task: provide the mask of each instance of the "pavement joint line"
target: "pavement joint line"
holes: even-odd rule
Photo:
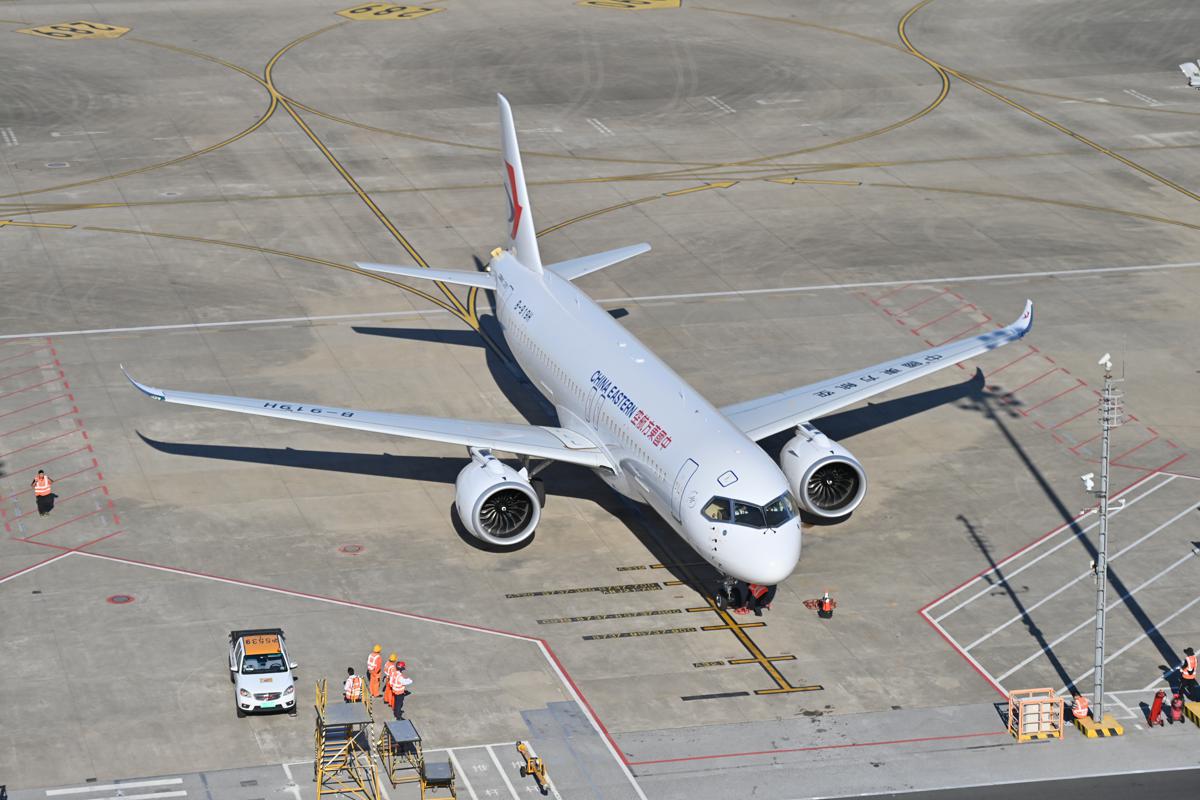
[[[588,701],[545,640],[526,635],[363,603],[278,587],[266,584],[118,556],[75,549],[60,554],[60,556],[75,555],[220,583],[356,609],[492,635],[535,644],[570,695],[584,712],[594,730],[598,733],[639,799],[648,800],[630,769],[626,758]],[[33,541],[29,543],[50,547],[60,547],[47,543]]]
[[[970,644],[963,648],[968,651],[1015,622],[1027,617],[1034,611],[1042,605],[1094,573],[1086,571],[1067,582],[1041,600],[1027,608],[1024,614],[1016,615]],[[1194,511],[1196,507],[1196,503],[1193,499],[1185,509],[1167,521],[1161,524],[1120,550],[1108,559],[1110,563]]]
[[[1069,522],[1059,526],[1033,542],[980,573],[922,610],[928,610],[944,602],[967,586],[978,581],[988,574],[996,573],[1010,561],[1036,547],[1058,534],[1072,529],[1082,517],[1095,511],[1095,507],[1077,516]],[[1170,476],[1120,507],[1112,510],[1110,517],[1124,511],[1173,481],[1175,476]],[[1005,576],[1005,580],[1010,580],[1021,572],[1072,541],[1069,537],[1053,548]],[[989,586],[935,619],[940,622],[990,591],[995,587]],[[1118,499],[1141,483],[1153,477],[1152,473],[1113,495],[1111,499]],[[1098,525],[1098,521],[1081,529],[1076,536],[1087,533]]]
[[[980,282],[1015,279],[1186,269],[1200,267],[1200,261],[1165,264],[1056,270],[1029,272],[1000,273],[977,276],[963,276],[897,281],[877,281],[690,293],[615,297],[596,299],[597,304],[610,304],[783,294],[896,286],[895,292],[910,286]],[[156,324],[151,325],[22,333],[0,335],[0,341],[60,336],[96,335],[181,330],[194,330],[288,323],[306,323],[387,317],[414,317],[448,314],[444,309],[369,312],[349,314],[287,317],[219,322]]]
[[[1097,615],[1094,612],[1091,616],[1054,640],[1048,643],[1030,656],[998,677],[998,680],[1003,680],[1043,655],[1047,652],[1052,651],[1054,647],[1095,621]],[[1106,607],[1106,612],[1110,611],[1143,589],[1149,586],[1189,560],[1200,554],[1200,551],[1193,548],[1185,555],[1178,559],[1155,575],[1123,594]],[[1188,512],[1194,510],[1189,507]],[[1109,663],[1107,658],[1104,663]]]

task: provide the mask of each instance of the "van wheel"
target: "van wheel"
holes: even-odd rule
[[[239,706],[235,704],[235,710],[237,718],[243,718],[246,716],[246,712]]]

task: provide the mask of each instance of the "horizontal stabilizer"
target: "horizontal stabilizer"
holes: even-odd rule
[[[545,267],[566,280],[572,280],[595,271],[611,266],[651,250],[651,246],[647,243],[641,243],[636,245],[628,246],[552,264]]]
[[[472,286],[494,290],[496,286],[494,276],[486,272],[471,272],[460,270],[436,269],[413,266],[388,265],[373,263],[355,262],[358,267],[372,272],[441,282],[460,285]]]

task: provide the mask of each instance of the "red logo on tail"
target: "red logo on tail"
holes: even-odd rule
[[[513,166],[505,161],[507,169],[510,192],[510,217],[512,224],[510,239],[515,240],[519,226],[523,208],[519,203],[514,170]]]

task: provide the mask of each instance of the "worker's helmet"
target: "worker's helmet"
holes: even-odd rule
[[[406,662],[400,660],[397,664],[397,669],[402,670],[406,669]]]
[[[1185,648],[1184,652],[1186,656],[1191,656],[1195,654],[1193,648],[1189,647]]]
[[[390,654],[389,659],[390,662],[394,662],[397,661],[397,654],[394,652]]]
[[[377,644],[373,646],[373,652],[378,653],[382,652],[381,651],[381,645]]]

